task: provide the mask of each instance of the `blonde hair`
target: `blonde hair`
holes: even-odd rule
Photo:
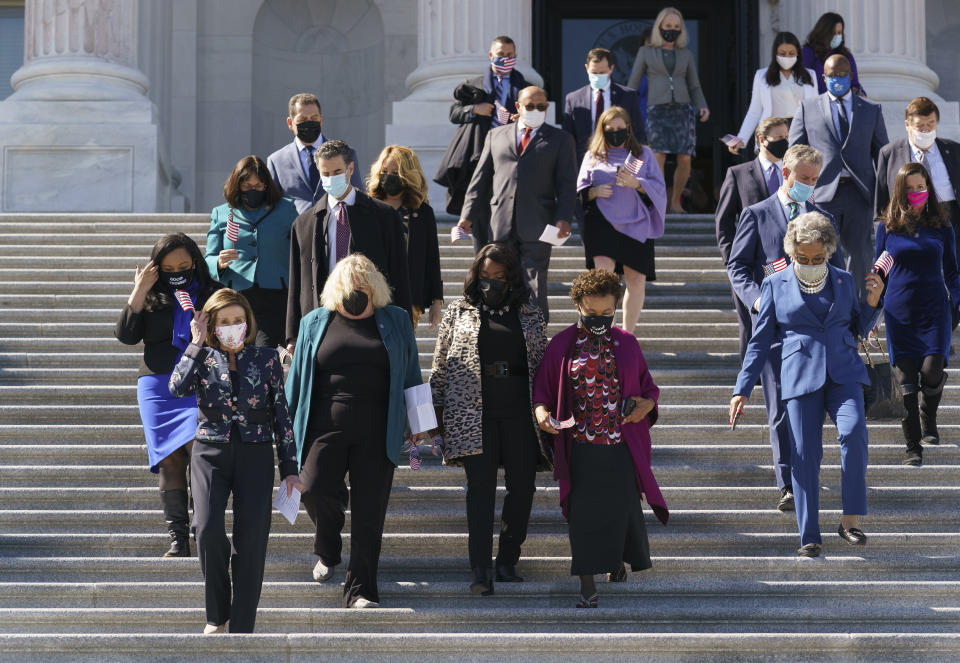
[[[604,135],[604,126],[616,118],[624,121],[629,133],[622,147],[626,149],[637,158],[642,155],[642,146],[636,138],[629,114],[625,109],[619,106],[612,106],[604,111],[599,117],[593,134],[588,145],[588,151],[596,161],[606,161],[609,146]]]
[[[655,20],[651,30],[651,34],[649,40],[649,45],[658,48],[662,48],[664,43],[660,32],[661,25],[666,18],[671,15],[675,15],[679,18],[681,26],[680,34],[678,38],[674,43],[677,48],[685,48],[688,42],[688,35],[682,13],[677,9],[673,7],[666,7],[660,11]]]
[[[809,145],[799,144],[795,144],[788,149],[784,155],[781,163],[783,167],[793,172],[798,164],[803,163],[822,168],[822,154],[817,150]]]
[[[362,254],[356,253],[347,256],[338,262],[326,281],[320,297],[321,305],[334,312],[349,296],[359,286],[367,285],[370,290],[370,300],[375,308],[381,308],[391,303],[392,297],[390,286],[371,260]]]
[[[257,326],[253,311],[248,301],[241,293],[229,288],[223,288],[213,293],[204,305],[202,310],[208,314],[209,318],[207,325],[206,344],[211,347],[220,349],[221,345],[219,340],[216,336],[215,331],[219,312],[226,308],[235,305],[241,306],[244,310],[246,319],[247,331],[244,341],[244,346],[254,344],[257,333]]]
[[[369,176],[366,183],[367,193],[372,197],[383,200],[387,196],[380,186],[379,180],[384,168],[384,163],[388,158],[392,158],[398,167],[398,175],[405,186],[402,203],[404,207],[413,210],[418,209],[427,198],[427,182],[417,155],[412,149],[398,145],[388,145],[381,152],[376,161],[372,164]]]

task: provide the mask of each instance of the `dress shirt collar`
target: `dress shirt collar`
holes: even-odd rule
[[[830,92],[826,92],[831,102],[841,101],[848,112],[852,109],[852,92],[848,92],[848,93],[841,97],[837,97]]]
[[[518,144],[522,140],[523,134],[527,126],[524,122],[521,115],[517,122],[517,140]],[[530,127],[531,131],[530,135],[531,139],[536,135],[540,127]]]
[[[773,167],[777,169],[778,175],[778,180],[782,181],[782,174],[781,170],[782,166],[782,161],[774,162],[769,161],[764,157],[762,151],[758,156],[765,178],[769,179],[770,168]]]
[[[311,145],[314,149],[318,148],[326,140],[321,133],[316,141]],[[299,137],[295,137],[295,143],[299,152],[302,152],[307,145],[300,140]]]
[[[327,205],[328,209],[331,214],[335,214],[336,210],[335,209],[338,203],[342,202],[349,207],[354,205],[355,203],[357,192],[356,188],[351,185],[349,191],[343,199],[339,200],[333,197],[328,194],[327,197],[328,204]]]
[[[936,141],[926,150],[923,150],[912,143],[912,142],[908,136],[908,142],[911,149],[911,154],[915,160],[918,160],[921,153],[924,153],[924,157],[928,160],[932,157],[935,158],[940,157],[939,150]]]

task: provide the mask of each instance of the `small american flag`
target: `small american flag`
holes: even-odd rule
[[[632,154],[628,153],[624,162],[623,167],[635,177],[637,177],[644,162],[636,157]]]
[[[235,219],[232,211],[230,211],[228,217],[226,229],[226,238],[235,244],[238,240],[239,226]]]
[[[451,230],[451,243],[464,239],[470,239],[472,236],[459,226],[454,226]]]
[[[499,103],[499,101],[495,101],[496,117],[498,122],[502,125],[508,124],[510,121],[510,113],[504,106]]]
[[[189,293],[183,290],[175,290],[175,296],[183,311],[196,311]]]
[[[883,251],[874,264],[873,271],[882,273],[883,276],[888,276],[891,268],[894,264],[894,257],[886,251]]]
[[[785,257],[782,257],[777,260],[763,267],[764,277],[768,277],[780,271],[783,271],[787,266],[787,261]]]
[[[497,74],[501,75],[501,76],[509,74],[515,66],[517,58],[515,57],[501,57],[494,60],[493,67]]]
[[[409,465],[412,470],[416,471],[421,469],[422,462],[417,445],[413,443],[410,449],[409,460]]]

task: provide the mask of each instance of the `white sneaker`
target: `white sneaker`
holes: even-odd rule
[[[377,602],[371,601],[365,598],[359,597],[350,607],[354,609],[375,608],[379,608],[380,604]]]
[[[313,579],[318,582],[323,582],[328,580],[332,577],[335,566],[327,567],[320,559],[313,569],[312,574]]]
[[[205,635],[210,634],[223,634],[227,632],[227,628],[228,622],[223,623],[225,624],[217,625],[207,624],[205,627],[203,632]]]

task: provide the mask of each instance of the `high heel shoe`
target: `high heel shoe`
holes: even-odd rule
[[[594,592],[590,597],[583,597],[581,594],[580,598],[575,607],[579,609],[582,608],[598,608],[598,593]]]

